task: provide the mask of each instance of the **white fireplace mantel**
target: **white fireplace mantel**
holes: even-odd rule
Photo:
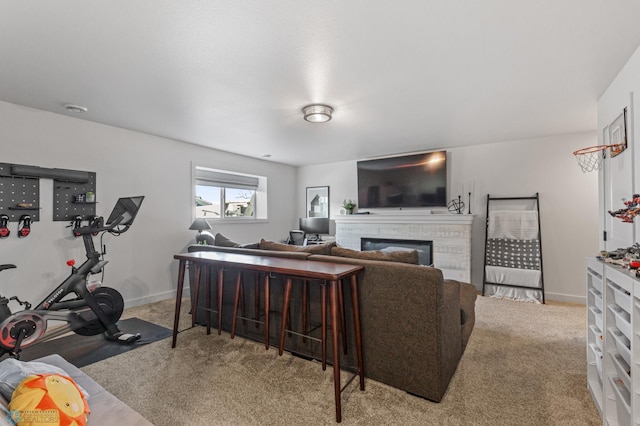
[[[336,228],[336,241],[340,246],[355,250],[361,250],[361,238],[407,239],[433,241],[433,263],[435,267],[441,269],[445,278],[470,282],[471,272],[471,230],[474,216],[470,214],[445,214],[403,215],[358,214],[339,216],[335,218]]]
[[[395,214],[391,215],[371,214],[353,214],[351,215],[342,215],[335,217],[336,224],[341,223],[418,223],[441,224],[458,224],[462,225],[467,224],[472,224],[474,215],[470,214],[435,214],[413,215],[403,215]]]

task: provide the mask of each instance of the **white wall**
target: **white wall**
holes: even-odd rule
[[[627,107],[627,130],[628,150],[613,158],[607,158],[601,172],[600,193],[601,215],[600,228],[607,231],[607,242],[601,241],[601,248],[608,250],[614,250],[621,247],[628,247],[638,240],[640,233],[640,221],[636,220],[634,225],[622,223],[620,219],[614,218],[607,214],[607,210],[616,210],[624,207],[622,199],[631,199],[632,195],[640,191],[640,173],[636,172],[636,165],[640,164],[640,146],[635,137],[635,130],[640,124],[640,66],[640,48],[638,48],[598,101],[598,132],[600,144],[609,144],[608,136],[608,127],[623,110]]]
[[[236,155],[145,134],[0,102],[0,134],[2,148],[0,162],[97,172],[97,214],[107,216],[119,197],[141,195],[146,197],[134,224],[128,232],[118,237],[104,236],[109,264],[106,268],[105,285],[119,289],[129,306],[174,297],[178,265],[172,258],[194,240],[195,231],[187,230],[192,221],[191,161],[217,168],[265,176],[268,180],[268,221],[254,224],[227,224],[216,226],[213,232],[219,232],[239,242],[252,242],[261,238],[278,240],[284,238],[295,221],[295,213],[291,207],[295,186],[295,168],[279,164]],[[0,241],[0,263],[15,263],[19,269],[3,271],[0,276],[0,293],[7,295],[16,295],[36,303],[68,275],[69,269],[64,262],[69,259],[84,260],[83,241],[72,237],[67,222],[52,222],[53,194],[53,180],[40,179],[41,221],[33,223],[31,235],[23,239],[17,239],[17,223],[11,222],[12,236]]]
[[[498,143],[458,148],[448,150],[448,200],[462,194],[464,202],[468,202],[468,192],[472,192],[471,210],[475,217],[472,234],[472,282],[479,290],[482,286],[486,206],[486,196],[531,196],[538,192],[540,196],[543,260],[546,297],[551,300],[585,302],[584,273],[585,257],[597,255],[598,249],[598,178],[596,173],[582,173],[571,153],[577,149],[597,144],[596,132],[590,132],[537,139]],[[339,214],[343,198],[353,198],[357,196],[356,161],[334,163],[298,168],[298,199],[304,200],[307,186],[330,186],[330,214],[332,218]],[[305,213],[303,201],[296,213],[302,217]]]

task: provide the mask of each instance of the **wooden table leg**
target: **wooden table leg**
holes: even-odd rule
[[[221,335],[222,317],[223,295],[223,289],[224,269],[221,267],[219,267],[218,272],[217,286],[218,308],[218,335]]]
[[[363,363],[362,341],[361,330],[359,306],[358,281],[357,275],[351,275],[352,306],[354,319],[354,325],[356,337],[356,347],[359,372],[360,390],[365,391],[365,381],[364,379],[365,375]]]
[[[198,306],[200,279],[201,271],[202,267],[196,263],[192,263],[192,266],[195,267],[194,292],[194,299],[192,302],[192,310],[191,308],[192,316],[192,322],[191,326],[194,327],[196,323],[197,310]]]
[[[281,329],[279,345],[279,355],[283,354],[285,335],[287,323],[286,319],[289,312],[289,306],[291,293],[292,281],[292,277],[287,277],[285,281],[285,287],[282,311]]]
[[[176,297],[176,304],[175,311],[173,332],[172,341],[172,348],[175,348],[176,344],[181,306],[181,302],[183,290],[186,260],[180,260],[179,265],[177,286]]]
[[[337,281],[330,281],[330,287],[329,292],[331,320],[332,338],[334,389],[336,416],[336,422],[341,423],[341,395],[340,372],[340,358],[338,328],[339,328],[338,323],[338,285]]]
[[[269,273],[266,272],[264,282],[265,315],[265,319],[264,323],[265,327],[265,347],[267,351],[269,348],[269,343],[270,309],[270,280]]]

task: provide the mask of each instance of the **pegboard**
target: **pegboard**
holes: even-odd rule
[[[96,211],[96,203],[81,203],[75,202],[76,195],[92,192],[96,193],[96,173],[89,172],[89,181],[85,183],[70,182],[54,180],[54,189],[53,204],[54,202],[53,217],[53,221],[71,221],[77,216],[81,216],[84,218],[95,215]]]
[[[39,209],[39,179],[33,178],[2,176],[2,165],[0,165],[0,214],[8,214],[10,222],[18,222],[21,216],[26,214],[30,216],[32,221],[39,221],[40,212]],[[16,206],[23,203],[31,204],[31,208],[25,208]]]

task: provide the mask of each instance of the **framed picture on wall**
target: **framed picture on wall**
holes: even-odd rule
[[[609,143],[613,145],[618,145],[618,147],[610,149],[611,156],[612,158],[618,155],[622,152],[627,149],[626,124],[627,107],[623,111],[609,126]]]
[[[319,187],[306,187],[306,207],[307,217],[329,218],[329,186],[323,186]]]

